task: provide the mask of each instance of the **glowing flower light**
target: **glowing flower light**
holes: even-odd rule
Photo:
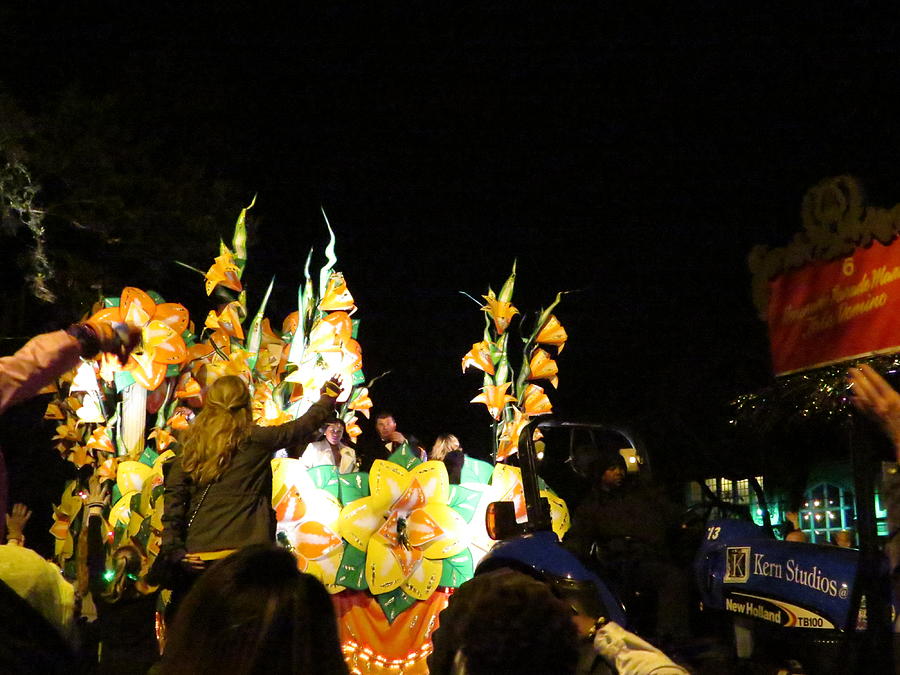
[[[349,410],[359,411],[362,414],[368,419],[370,415],[373,404],[366,387],[364,387],[357,390],[354,394],[352,399],[348,405]]]
[[[495,369],[491,357],[491,351],[489,342],[485,340],[478,343],[474,343],[471,350],[462,358],[462,371],[465,372],[469,366],[473,366],[490,375],[495,375]]]
[[[108,307],[94,314],[92,319],[121,322],[126,321],[141,328],[141,346],[131,354],[125,368],[141,386],[150,391],[157,389],[165,377],[168,365],[184,363],[187,359],[188,353],[182,334],[189,326],[189,314],[182,305],[175,303],[156,303],[146,292],[129,286],[123,290],[117,307]]]
[[[244,290],[239,277],[240,269],[235,262],[232,252],[226,248],[222,254],[214,259],[215,261],[205,275],[206,282],[205,286],[207,296],[209,296],[217,285],[221,285],[232,290],[239,292]]]
[[[547,379],[555,389],[558,385],[558,368],[556,363],[544,349],[536,348],[531,356],[529,380]]]
[[[472,403],[484,403],[493,418],[499,420],[502,412],[507,403],[516,401],[515,397],[508,394],[507,392],[512,383],[508,382],[501,385],[487,385],[482,388],[482,393],[470,401]]]
[[[540,344],[553,345],[557,347],[557,353],[561,353],[567,340],[567,333],[562,325],[555,316],[551,314],[536,336],[535,341]]]
[[[443,462],[423,462],[410,471],[390,461],[375,460],[369,477],[370,496],[358,499],[345,506],[341,512],[339,526],[341,535],[354,547],[366,553],[365,578],[371,592],[377,595],[400,588],[412,598],[425,601],[439,585],[442,573],[442,561],[455,555],[468,546],[468,532],[465,520],[447,504],[451,490]]]
[[[524,410],[527,415],[538,415],[547,414],[552,412],[552,405],[542,387],[532,384],[528,384],[525,389],[524,394]]]
[[[482,309],[492,318],[498,335],[502,335],[509,326],[512,317],[519,312],[510,302],[498,299],[490,289],[488,295],[482,296],[487,303]]]
[[[205,327],[215,330],[220,329],[225,332],[228,336],[243,340],[244,338],[241,315],[242,310],[239,302],[234,301],[226,304],[219,313],[212,311],[208,313],[205,323]]]
[[[352,314],[356,309],[353,298],[348,289],[342,273],[336,271],[331,273],[326,288],[325,292],[319,304],[319,309],[326,312],[335,311],[344,311]]]

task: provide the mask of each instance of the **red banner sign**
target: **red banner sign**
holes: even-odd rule
[[[866,355],[900,350],[900,245],[895,241],[888,247],[875,242],[869,247],[856,249],[851,257],[829,262],[815,262],[782,275],[771,282],[768,309],[769,335],[774,368],[777,376]]]

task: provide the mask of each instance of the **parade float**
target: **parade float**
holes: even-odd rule
[[[314,402],[323,383],[335,373],[343,379],[337,410],[352,440],[362,433],[357,416],[368,416],[373,405],[363,367],[356,305],[343,274],[336,270],[335,237],[326,219],[330,240],[316,279],[310,272],[313,250],[306,258],[297,309],[275,327],[265,313],[272,283],[253,314],[241,279],[247,264],[246,213],[253,203],[238,216],[230,247],[224,243],[204,276],[206,294],[221,301],[198,324],[182,304],[167,301],[154,292],[130,287],[94,306],[92,318],[129,322],[141,328],[141,344],[124,365],[102,355],[60,378],[44,417],[58,422],[54,442],[61,455],[79,468],[79,478],[66,484],[54,515],[55,558],[69,579],[84,582],[86,546],[84,488],[91,473],[112,485],[111,506],[105,516],[109,552],[126,543],[139,547],[148,570],[160,550],[165,462],[173,456],[178,432],[189,425],[212,381],[226,374],[242,376],[252,390],[254,423],[271,426],[297,418]],[[473,401],[485,405],[492,421],[493,463],[466,457],[458,484],[451,485],[443,461],[421,461],[405,444],[385,460],[375,460],[370,472],[339,473],[335,466],[304,467],[297,458],[273,458],[273,505],[278,521],[278,541],[294,553],[299,569],[319,578],[333,597],[344,656],[354,673],[424,673],[438,616],[455,588],[467,580],[493,543],[485,528],[485,512],[490,502],[512,501],[517,518],[526,518],[521,471],[508,463],[529,420],[552,411],[550,400],[538,380],[557,385],[557,367],[550,350],[562,351],[567,335],[552,312],[561,297],[536,315],[520,351],[510,342],[511,326],[519,311],[512,303],[516,268],[496,296],[491,289],[484,298],[485,327],[483,337],[462,359],[463,372],[472,367],[483,371],[483,388]],[[553,528],[560,539],[570,524],[566,504],[541,481],[540,492],[550,505]]]

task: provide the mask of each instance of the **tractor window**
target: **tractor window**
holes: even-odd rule
[[[843,530],[854,530],[856,517],[853,492],[843,489],[836,485],[828,483],[821,483],[812,487],[805,495],[803,505],[800,511],[800,528],[807,534],[809,542],[826,544],[835,542],[837,533]]]

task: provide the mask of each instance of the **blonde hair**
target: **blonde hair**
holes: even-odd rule
[[[432,448],[429,459],[432,460],[443,460],[448,453],[460,449],[460,443],[457,437],[452,434],[443,434],[438,436]]]
[[[191,426],[183,435],[181,460],[184,470],[197,484],[204,485],[215,481],[230,465],[238,446],[249,434],[252,424],[249,389],[241,378],[230,375],[218,378],[207,392],[203,410],[199,413]]]

